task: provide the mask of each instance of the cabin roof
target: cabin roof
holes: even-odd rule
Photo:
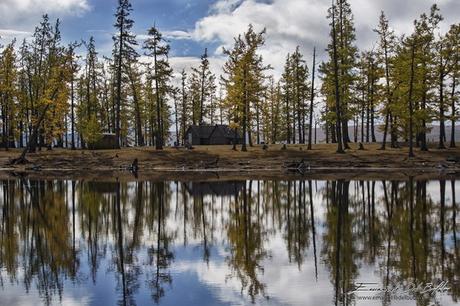
[[[191,125],[187,130],[186,134],[190,133],[191,132],[196,136],[199,138],[203,138],[206,139],[211,138],[216,131],[219,131],[222,135],[223,137],[230,138],[235,138],[235,131],[232,129],[227,125]],[[239,134],[238,132],[237,138],[241,138],[240,132]]]
[[[188,134],[190,130],[193,134],[194,134],[198,136],[200,138],[209,138],[215,128],[215,126],[205,125],[191,125],[187,131]]]
[[[213,129],[213,133],[217,131],[220,131],[224,137],[229,138],[235,138],[235,131],[232,129],[227,125],[216,125],[214,131]],[[236,135],[238,139],[239,137],[240,139],[241,135]],[[212,137],[212,134],[211,135]]]

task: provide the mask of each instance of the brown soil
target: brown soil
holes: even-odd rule
[[[335,154],[335,145],[315,145],[313,150],[307,151],[306,146],[296,145],[288,145],[287,150],[282,150],[281,145],[271,145],[265,152],[260,145],[248,148],[248,152],[233,151],[230,146],[197,146],[192,150],[169,148],[162,151],[157,151],[152,148],[128,148],[120,150],[107,150],[99,151],[55,149],[50,151],[44,150],[35,154],[28,154],[29,165],[11,166],[9,162],[20,154],[20,150],[0,151],[0,167],[5,171],[19,173],[56,173],[60,175],[106,177],[112,173],[125,172],[136,157],[139,162],[139,175],[146,178],[157,177],[163,177],[167,173],[170,178],[182,178],[186,176],[197,177],[211,177],[218,173],[222,175],[235,177],[250,173],[267,177],[285,175],[289,171],[286,166],[304,160],[306,167],[305,172],[310,175],[334,173],[334,176],[340,175],[361,175],[384,176],[400,174],[405,176],[412,175],[419,175],[430,172],[437,173],[441,171],[453,174],[460,173],[460,149],[450,149],[442,150],[432,149],[428,152],[421,152],[416,149],[416,158],[408,158],[407,149],[388,149],[384,151],[378,150],[379,144],[365,145],[366,150],[357,150],[357,144],[352,144],[352,149],[345,154]],[[457,158],[459,162],[447,161],[453,158]]]
[[[230,146],[198,146],[191,150],[168,148],[159,152],[152,148],[128,148],[120,150],[107,150],[99,151],[55,149],[50,151],[44,150],[35,154],[28,154],[27,158],[31,163],[25,167],[35,165],[50,169],[110,170],[127,167],[136,157],[139,161],[140,169],[165,170],[176,170],[207,169],[214,168],[235,170],[240,169],[262,170],[267,169],[281,169],[285,163],[299,161],[303,159],[312,167],[345,168],[438,168],[441,164],[450,168],[460,168],[460,164],[446,162],[447,157],[460,157],[460,149],[454,149],[440,150],[432,149],[428,152],[422,152],[416,151],[416,158],[408,158],[407,149],[388,149],[384,151],[378,150],[379,145],[365,145],[366,150],[360,151],[352,144],[353,148],[345,154],[335,154],[335,145],[315,145],[313,150],[308,151],[305,146],[297,145],[289,145],[287,150],[282,150],[280,145],[271,145],[267,151],[262,150],[261,146],[248,147],[248,152],[233,151]],[[8,162],[19,155],[20,150],[11,150],[7,152],[1,150],[0,155],[0,167],[9,168]]]

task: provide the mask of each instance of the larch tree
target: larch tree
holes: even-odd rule
[[[294,120],[292,116],[291,110],[293,109],[292,105],[293,101],[291,100],[293,91],[292,86],[293,82],[292,81],[292,66],[290,65],[291,61],[291,56],[292,55],[288,54],[285,62],[284,69],[281,80],[282,85],[283,107],[283,112],[284,116],[283,120],[285,129],[284,130],[284,136],[287,144],[291,144],[292,135],[295,134],[293,130]]]
[[[84,98],[80,102],[79,109],[79,132],[80,134],[82,147],[88,147],[98,139],[101,137],[100,130],[101,132],[99,111],[100,110],[99,101],[99,94],[100,90],[99,81],[99,73],[98,69],[99,63],[94,38],[90,37],[89,42],[85,44],[87,51],[85,60],[84,73],[81,77],[85,85]],[[93,142],[89,143],[87,138],[91,138]]]
[[[17,123],[15,114],[17,111],[15,101],[18,95],[17,86],[17,81],[18,73],[16,65],[15,40],[14,40],[4,48],[0,58],[0,95],[2,126],[2,142],[7,151],[10,147],[14,147],[14,139],[15,127]]]
[[[201,57],[201,61],[199,67],[192,68],[192,82],[198,82],[194,86],[195,91],[199,86],[199,92],[195,93],[200,95],[197,101],[195,101],[197,109],[198,123],[200,125],[205,125],[205,118],[207,115],[210,102],[212,98],[213,90],[215,86],[214,81],[215,77],[210,70],[210,64],[208,58],[208,52],[206,48],[204,53]]]
[[[283,95],[285,100],[286,122],[286,139],[289,144],[292,136],[292,143],[305,143],[306,138],[305,133],[306,128],[305,124],[305,120],[308,114],[307,111],[306,100],[307,102],[310,93],[309,78],[309,71],[298,46],[293,54],[288,54],[285,67],[282,78],[283,86]]]
[[[166,102],[167,96],[171,91],[170,81],[172,76],[172,70],[169,65],[168,56],[170,47],[163,38],[161,33],[155,26],[148,30],[148,37],[145,41],[143,47],[147,54],[153,61],[153,73],[152,77],[154,82],[155,99],[156,109],[156,150],[162,150],[164,145],[164,137],[168,130],[166,128],[166,122],[169,118],[165,118],[165,112],[167,112],[167,104]]]
[[[26,106],[30,111],[29,123],[30,135],[27,144],[20,157],[12,161],[14,164],[27,162],[26,157],[27,152],[35,152],[37,147],[45,145],[51,150],[54,140],[61,144],[65,130],[65,118],[68,111],[69,90],[68,85],[70,81],[71,74],[70,63],[67,50],[61,44],[61,38],[59,28],[59,20],[57,20],[55,26],[51,27],[48,16],[44,15],[41,23],[35,30],[32,41],[29,46],[22,46],[29,49],[26,53],[23,49],[21,53],[26,56],[25,60],[30,67],[27,71],[26,78],[28,79],[23,86],[27,93]]]
[[[450,66],[451,64],[450,73],[450,96],[449,96],[451,111],[450,115],[451,125],[451,131],[450,148],[456,148],[456,140],[455,142],[456,132],[455,125],[458,118],[458,111],[456,105],[458,102],[458,95],[457,88],[459,80],[460,74],[460,24],[453,24],[450,28],[446,36],[448,55],[450,59]]]
[[[222,79],[226,87],[227,95],[227,103],[233,105],[234,119],[235,124],[241,121],[242,129],[242,151],[247,151],[247,139],[250,135],[249,130],[251,114],[251,105],[257,103],[263,94],[264,90],[264,79],[265,81],[264,71],[270,68],[269,66],[264,66],[262,56],[258,55],[258,50],[265,42],[264,38],[265,30],[259,32],[255,32],[253,26],[250,25],[247,32],[235,38],[234,48],[229,50],[224,49],[224,54],[228,55],[228,59],[224,66],[224,72],[225,76]]]
[[[413,99],[414,95],[414,89],[415,67],[415,55],[416,43],[414,39],[411,42],[409,39],[410,49],[410,74],[408,99],[409,113],[409,157],[414,157],[413,148],[413,138],[414,118],[414,103]]]
[[[354,19],[351,8],[348,0],[337,0],[332,12],[334,16],[330,15],[331,19],[335,19],[335,25],[333,27],[335,43],[333,43],[332,49],[328,47],[330,58],[337,57],[337,70],[339,81],[340,100],[341,108],[340,112],[341,126],[341,133],[344,148],[349,149],[348,143],[350,140],[348,132],[348,122],[354,115],[347,106],[353,102],[353,97],[351,89],[353,88],[355,79],[354,72],[354,67],[356,66],[357,50],[355,43],[356,37],[354,25]],[[334,64],[335,67],[335,59]]]
[[[75,109],[75,82],[76,76],[79,71],[80,67],[78,63],[78,58],[75,51],[79,46],[80,44],[76,42],[68,44],[67,50],[67,54],[69,62],[70,76],[70,118],[71,132],[70,130],[71,136],[71,143],[70,145],[72,150],[76,150],[75,133],[75,124],[76,120]]]
[[[341,102],[341,87],[339,73],[339,61],[337,32],[336,11],[336,7],[333,5],[331,9],[332,43],[332,54],[334,86],[335,99],[336,125],[336,134],[338,147],[336,152],[340,154],[344,152],[343,147],[343,143],[347,141],[345,135],[342,139],[342,126],[344,122],[342,119],[342,114],[343,108]]]
[[[180,137],[182,141],[183,146],[185,143],[185,135],[187,127],[187,125],[189,122],[188,117],[189,119],[188,113],[190,108],[188,104],[187,87],[187,74],[184,68],[181,73],[181,105],[180,110],[181,116],[181,122],[180,127],[181,125],[180,131],[181,129]]]
[[[384,125],[382,145],[380,149],[385,151],[390,119],[392,116],[391,109],[393,93],[394,83],[391,78],[392,70],[392,61],[396,40],[394,32],[389,26],[389,22],[383,11],[382,11],[380,16],[378,28],[374,30],[379,36],[379,49],[377,54],[380,58],[379,62],[383,63],[383,66],[385,78],[385,88],[383,96],[384,96],[385,104],[382,110],[384,117]]]
[[[138,62],[134,61],[129,63],[128,72],[128,77],[131,91],[131,95],[134,108],[133,110],[135,131],[135,142],[137,146],[145,146],[143,131],[144,102],[142,98],[141,91],[142,86],[141,81],[141,71]]]
[[[121,147],[121,116],[122,98],[123,76],[126,71],[127,66],[134,58],[138,56],[137,52],[135,51],[135,47],[137,44],[135,35],[131,31],[134,24],[133,20],[129,18],[132,11],[131,3],[127,0],[119,0],[117,10],[115,15],[116,19],[115,28],[117,32],[113,37],[114,45],[114,49],[113,53],[116,77],[115,123],[115,130],[117,146]]]
[[[445,84],[437,86],[435,85],[440,83],[440,79],[435,71],[445,70],[439,65],[439,59],[436,48],[441,46],[436,44],[435,33],[443,19],[439,12],[437,5],[433,5],[429,14],[422,13],[420,18],[415,21],[415,37],[413,38],[417,40],[417,45],[415,57],[415,65],[420,67],[420,73],[421,81],[416,93],[421,96],[420,103],[417,103],[416,108],[419,112],[417,123],[418,127],[417,139],[422,151],[428,151],[427,140],[428,125],[434,117],[440,118],[444,116],[439,113],[438,116],[432,116],[431,103],[434,99],[434,93],[436,88],[443,88]],[[444,111],[444,101],[440,101],[438,109]],[[444,127],[440,127],[440,133],[445,134]],[[444,100],[443,92],[438,98]]]

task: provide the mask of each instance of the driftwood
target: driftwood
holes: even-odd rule
[[[460,157],[456,156],[450,156],[446,158],[446,160],[447,162],[456,163],[460,162]]]
[[[30,167],[26,167],[25,170],[30,171],[40,171],[42,170],[42,166],[38,165],[34,165]]]
[[[138,160],[136,157],[133,162],[128,168],[129,171],[134,172],[138,172],[139,169]]]
[[[310,169],[310,165],[307,163],[305,159],[303,159],[299,161],[291,161],[285,162],[284,167],[285,168],[289,171],[297,171],[303,173]]]
[[[197,168],[202,169],[218,168],[217,167],[220,159],[221,158],[217,157],[215,159],[208,162],[202,161],[200,161],[197,167]]]

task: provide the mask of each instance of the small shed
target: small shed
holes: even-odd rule
[[[242,139],[241,135],[237,133],[233,130],[227,125],[191,125],[187,130],[185,136],[185,142],[191,145],[228,145],[233,144],[236,138],[237,145],[238,144],[242,143]]]
[[[116,135],[111,133],[104,133],[101,138],[101,139],[94,143],[90,144],[88,144],[88,148],[91,150],[105,150],[118,149],[116,138]]]

